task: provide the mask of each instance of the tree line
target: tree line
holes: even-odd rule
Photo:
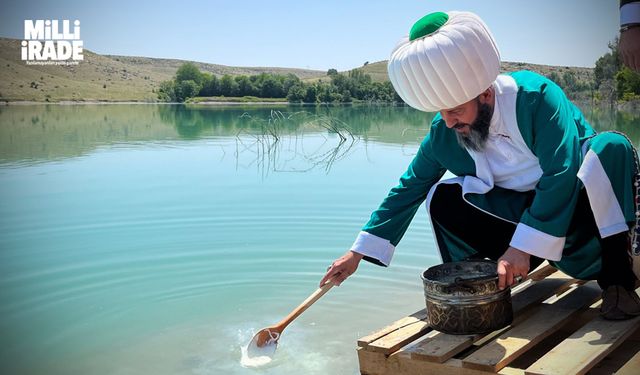
[[[264,73],[249,76],[243,75],[232,76],[227,74],[221,77],[205,72],[201,72],[194,63],[185,63],[180,66],[172,80],[161,82],[158,92],[159,100],[171,102],[182,102],[194,97],[238,97],[279,98],[285,99],[291,103],[349,103],[356,101],[393,103],[402,101],[393,88],[391,82],[373,82],[370,75],[366,74],[359,70],[353,70],[346,73],[339,73],[334,69],[329,69],[326,78],[313,82],[304,82],[298,77],[293,74],[274,74]]]
[[[305,82],[293,74],[274,74],[264,73],[256,75],[224,75],[220,77],[207,72],[201,72],[194,63],[185,63],[180,66],[172,80],[162,82],[158,91],[158,100],[172,102],[182,102],[194,97],[248,97],[285,99],[291,103],[350,103],[356,101],[388,103],[403,103],[390,82],[374,82],[369,75],[357,69],[341,74],[335,69],[329,69],[325,78],[312,82]],[[574,71],[568,70],[561,73],[551,72],[548,77],[562,87],[568,96],[573,99],[592,99],[613,104],[618,101],[640,100],[640,74],[634,72],[622,64],[618,52],[618,39],[608,44],[610,51],[596,61],[592,76],[586,79],[578,77]]]

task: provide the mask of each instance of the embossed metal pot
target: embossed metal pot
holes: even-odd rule
[[[496,269],[496,262],[487,260],[472,260],[468,261],[446,263],[428,268],[422,275],[428,315],[431,327],[439,331],[452,334],[472,334],[487,333],[505,327],[513,321],[513,315],[510,288],[498,290],[498,279]]]

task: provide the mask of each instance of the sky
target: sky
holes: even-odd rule
[[[504,61],[566,66],[593,67],[597,59],[608,51],[607,44],[618,35],[619,12],[617,0],[434,0],[428,1],[380,0],[252,1],[231,0],[189,1],[141,1],[129,0],[75,1],[3,0],[0,4],[0,36],[24,39],[24,19],[81,20],[81,37],[85,49],[104,54],[173,58],[233,66],[287,67],[325,70],[333,68],[343,71],[371,62],[386,60],[398,40],[409,31],[414,22],[429,13],[436,11],[463,10],[474,12],[484,20],[494,35]]]

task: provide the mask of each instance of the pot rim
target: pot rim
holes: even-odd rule
[[[437,265],[432,266],[425,270],[421,274],[421,278],[423,282],[430,283],[437,285],[448,286],[453,284],[457,281],[452,282],[448,282],[437,280],[431,279],[426,277],[426,273],[431,270],[435,268],[441,267],[445,265],[451,266],[452,264],[463,263],[478,263],[491,264],[497,266],[497,262],[492,260],[482,259],[476,260],[466,260],[454,262],[448,262]],[[482,282],[491,280],[495,280],[497,282],[498,278],[497,269],[495,274],[465,279],[461,279],[460,282],[466,282],[464,283],[475,282]]]

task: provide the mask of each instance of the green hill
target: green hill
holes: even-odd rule
[[[548,77],[553,72],[561,76],[564,72],[571,71],[575,72],[577,80],[586,81],[593,81],[593,68],[560,66],[554,66],[515,62],[502,62],[501,67],[501,72],[509,72],[521,70],[529,70],[537,72]],[[367,74],[371,75],[373,81],[383,82],[388,80],[387,67],[387,61],[386,60],[365,65],[354,69],[360,70]]]
[[[0,101],[157,101],[156,91],[162,81],[171,79],[180,65],[188,61],[184,60],[107,55],[100,55],[84,48],[84,60],[76,66],[28,65],[20,59],[20,40],[4,38],[0,38]],[[193,62],[202,71],[206,71],[220,76],[226,74],[236,75],[240,74],[249,75],[264,73],[293,74],[303,79],[319,76],[324,76],[326,72],[314,70],[264,67],[235,67],[197,62]]]

